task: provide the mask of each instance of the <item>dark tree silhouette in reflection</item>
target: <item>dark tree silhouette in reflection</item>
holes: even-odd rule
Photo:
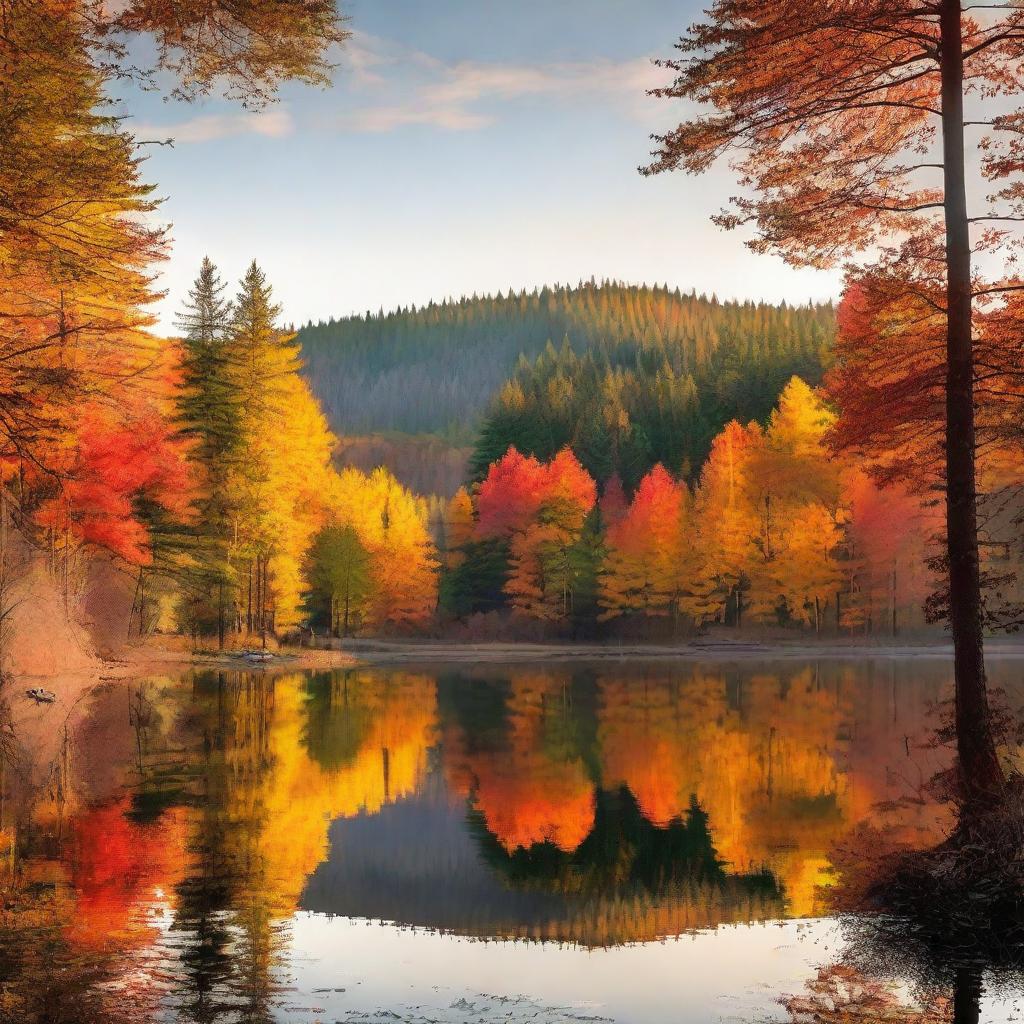
[[[553,892],[578,899],[593,897],[607,901],[627,897],[669,898],[706,902],[709,896],[717,897],[721,919],[756,904],[763,915],[782,915],[785,895],[775,877],[767,870],[743,874],[731,874],[716,852],[708,816],[693,796],[688,812],[662,828],[654,825],[643,815],[635,797],[625,786],[613,791],[596,790],[594,826],[584,841],[573,852],[565,852],[550,842],[535,843],[527,849],[518,848],[511,852],[487,829],[486,820],[478,812],[471,812],[471,821],[485,859],[515,887]]]
[[[373,721],[374,711],[363,698],[358,679],[352,671],[315,673],[306,683],[308,717],[303,739],[311,757],[327,769],[347,766],[354,762],[365,743]]]

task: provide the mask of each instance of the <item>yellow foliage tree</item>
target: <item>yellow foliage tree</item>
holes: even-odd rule
[[[694,509],[697,570],[694,575],[687,610],[699,622],[711,617],[733,615],[737,624],[742,622],[743,592],[747,572],[755,554],[753,537],[756,531],[756,518],[749,494],[748,482],[753,454],[764,441],[760,428],[755,422],[746,427],[732,420],[714,440],[709,457],[703,469],[695,498]]]
[[[771,620],[784,608],[791,617],[804,618],[803,599],[795,595],[791,576],[799,576],[807,586],[813,579],[819,602],[834,592],[840,581],[831,564],[835,543],[827,545],[802,536],[802,530],[812,523],[821,531],[829,518],[828,537],[838,543],[837,525],[840,513],[840,469],[824,445],[824,437],[835,419],[812,389],[798,377],[793,377],[783,392],[760,445],[754,447],[745,484],[746,497],[755,517],[755,529],[747,572],[750,582],[750,608],[757,619]]]
[[[282,388],[282,412],[276,419],[273,436],[273,456],[269,461],[268,487],[271,527],[267,533],[270,572],[268,590],[275,628],[285,628],[298,622],[302,595],[308,584],[303,571],[303,561],[315,535],[324,523],[328,510],[324,497],[334,473],[329,463],[334,441],[323,413],[304,380],[296,375],[289,378]]]
[[[345,469],[331,480],[329,503],[331,515],[341,525],[352,525],[371,558],[373,585],[368,610],[370,624],[378,628],[389,626],[401,628],[423,624],[434,613],[437,601],[437,556],[428,529],[426,505],[400,484],[387,469],[380,467],[368,475],[352,468]]]
[[[229,504],[234,513],[232,555],[241,592],[236,606],[244,611],[246,629],[286,628],[298,622],[302,594],[306,586],[302,568],[303,559],[324,519],[324,495],[330,471],[330,457],[334,442],[323,414],[299,372],[301,366],[295,336],[276,327],[281,308],[273,302],[271,289],[255,261],[242,280],[229,341],[229,374],[237,395],[241,436],[238,463],[230,468]]]
[[[460,487],[448,504],[445,517],[445,529],[446,551],[445,558],[446,566],[449,570],[454,569],[465,562],[464,547],[473,540],[475,529],[475,519],[472,499],[466,487]]]

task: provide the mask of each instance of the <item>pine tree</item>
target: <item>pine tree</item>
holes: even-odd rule
[[[292,496],[279,478],[280,460],[295,457],[293,449],[282,452],[293,410],[288,399],[301,364],[293,336],[280,330],[277,324],[281,310],[273,301],[271,286],[254,260],[242,279],[234,305],[229,343],[230,375],[240,403],[241,455],[231,481],[234,503],[233,554],[243,592],[238,599],[244,607],[246,628],[265,635],[272,587],[271,562],[290,527]]]
[[[199,469],[199,494],[195,503],[195,572],[202,599],[214,615],[220,647],[224,645],[231,597],[235,579],[230,556],[233,539],[231,528],[235,510],[231,492],[231,472],[237,467],[242,443],[242,405],[236,382],[231,350],[232,306],[223,296],[225,287],[213,263],[205,256],[187,302],[176,322],[182,336],[181,381],[177,413],[182,434],[193,441],[189,456]],[[206,619],[207,611],[198,611],[199,620]]]
[[[569,548],[567,557],[573,585],[571,620],[574,637],[592,639],[598,632],[600,577],[601,567],[607,555],[604,533],[602,510],[596,505],[588,513],[579,536],[575,543]]]

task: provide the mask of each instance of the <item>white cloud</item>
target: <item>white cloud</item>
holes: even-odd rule
[[[521,100],[542,98],[556,104],[587,100],[601,102],[631,116],[650,116],[646,90],[666,82],[666,73],[644,58],[618,62],[603,60],[529,64],[474,61],[445,62],[430,55],[357,31],[338,54],[339,69],[334,86],[326,98],[327,114],[323,101],[312,101],[321,113],[308,115],[313,126],[325,130],[383,134],[409,126],[430,126],[446,132],[468,132],[483,129],[499,121],[502,106]],[[246,135],[281,138],[292,134],[297,126],[288,108],[279,105],[254,113],[230,111],[204,114],[175,123],[142,122],[133,127],[138,140],[172,139],[178,144],[198,144]]]
[[[409,125],[428,125],[448,131],[465,131],[481,129],[494,122],[494,118],[484,114],[456,108],[422,108],[398,105],[366,108],[345,116],[341,120],[343,127],[354,132],[373,133],[386,133]]]
[[[333,120],[344,129],[358,132],[386,132],[409,125],[431,125],[447,131],[469,131],[485,127],[497,121],[496,105],[530,97],[546,97],[558,103],[576,99],[600,97],[631,112],[645,109],[646,90],[665,83],[669,74],[643,58],[627,61],[588,61],[535,64],[492,63],[469,61],[446,63],[420,51],[400,48],[386,41],[357,31],[341,57],[342,65],[357,101],[350,111]]]
[[[266,110],[254,113],[200,115],[182,122],[167,124],[143,123],[131,126],[138,140],[159,140],[170,139],[181,144],[200,143],[249,134],[281,139],[294,131],[294,123],[289,111],[283,107],[274,107]]]

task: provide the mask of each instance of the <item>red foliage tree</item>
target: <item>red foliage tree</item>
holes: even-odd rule
[[[540,507],[548,481],[547,469],[535,458],[524,456],[511,446],[503,457],[491,465],[487,476],[480,485],[477,500],[478,518],[477,531],[479,538],[509,537],[515,532],[523,529],[535,516]]]

